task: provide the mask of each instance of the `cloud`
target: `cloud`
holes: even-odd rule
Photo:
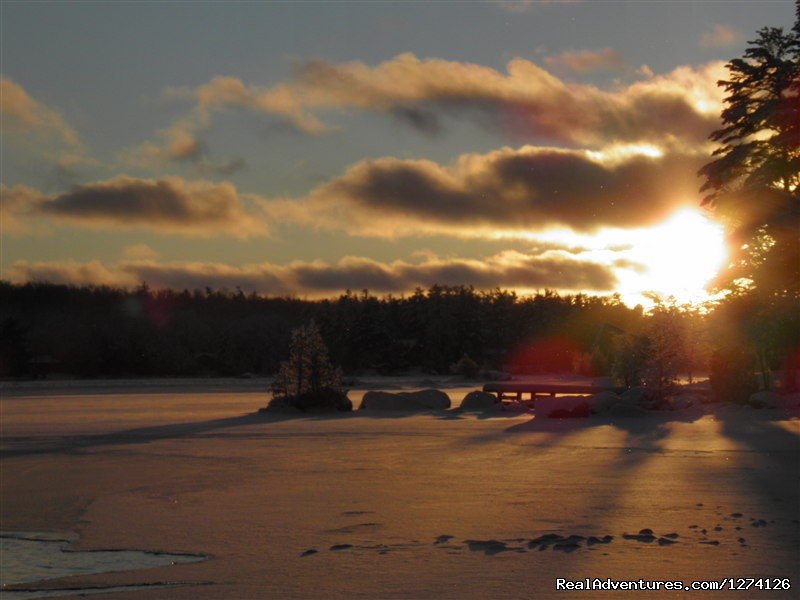
[[[516,57],[508,63],[504,72],[476,64],[438,59],[420,59],[407,52],[372,67],[360,61],[337,64],[322,60],[312,60],[296,65],[292,79],[270,87],[247,85],[235,77],[216,77],[194,90],[171,90],[172,96],[193,97],[195,105],[188,117],[176,125],[179,130],[194,127],[208,127],[215,112],[231,108],[280,118],[306,134],[317,135],[332,130],[321,118],[321,112],[360,110],[384,112],[429,134],[441,130],[441,115],[462,115],[519,136],[542,136],[558,142],[594,146],[615,143],[661,142],[669,140],[692,145],[705,144],[708,134],[717,127],[723,97],[715,82],[724,75],[723,63],[715,62],[697,68],[679,67],[670,73],[609,90],[586,84],[567,83],[531,61]],[[573,54],[571,63],[585,69],[614,62],[613,50],[604,50],[597,56]],[[180,140],[177,146],[191,152],[193,146]]]
[[[656,223],[678,209],[698,204],[696,170],[708,158],[703,155],[671,153],[647,146],[619,146],[593,151],[525,146],[518,149],[504,148],[485,154],[465,154],[448,166],[425,160],[407,160],[390,157],[358,162],[340,176],[320,185],[299,201],[277,200],[264,203],[264,211],[274,221],[293,222],[315,227],[342,230],[354,235],[387,237],[433,234],[492,237],[541,231],[554,227],[565,227],[578,231],[592,231],[602,227],[633,228]]]
[[[210,235],[221,232],[238,237],[245,237],[265,233],[263,219],[245,210],[243,200],[231,183],[214,183],[202,180],[190,181],[175,177],[154,180],[119,176],[112,179],[74,186],[69,191],[49,196],[40,196],[29,203],[37,214],[82,225],[95,225],[125,227],[135,226],[146,227],[165,232],[193,235]]]
[[[95,171],[101,166],[99,161],[91,157],[79,136],[58,111],[49,107],[30,96],[20,85],[5,77],[0,77],[0,122],[4,141],[8,142],[15,154],[15,161],[25,166],[38,176],[39,185],[45,188],[71,183],[89,171]],[[14,228],[22,224],[16,222]],[[9,211],[3,211],[6,216]]]
[[[743,37],[741,32],[731,27],[720,24],[713,24],[710,30],[705,31],[701,36],[700,41],[700,45],[704,47],[715,48],[723,48],[733,46],[740,42]]]
[[[124,176],[73,187],[65,192],[47,196],[27,187],[3,188],[3,195],[11,197],[3,211],[18,221],[36,217],[84,225],[140,226],[163,232],[190,235],[226,234],[241,237],[263,235],[285,224],[367,237],[388,237],[439,235],[496,239],[507,237],[525,238],[552,228],[566,228],[580,232],[591,232],[603,228],[633,228],[656,224],[680,208],[699,204],[696,171],[708,158],[702,153],[683,153],[646,145],[618,145],[592,150],[524,146],[516,149],[506,147],[484,154],[464,154],[450,164],[387,157],[357,162],[338,176],[322,183],[300,198],[267,198],[238,192],[232,184],[185,180],[180,178],[138,179]]]
[[[125,259],[134,260],[153,260],[159,257],[159,253],[146,244],[137,244],[124,247],[122,254]]]
[[[581,0],[490,0],[491,3],[510,13],[523,13],[535,8],[555,4],[569,4],[577,2]]]
[[[51,174],[45,179],[44,186],[46,190],[57,189],[73,185],[82,179],[89,178],[91,174],[106,170],[104,165],[98,160],[86,155],[83,151],[79,150],[75,152],[65,151],[52,158]],[[49,158],[45,154],[42,158]]]
[[[10,187],[0,183],[0,223],[1,229],[0,234],[17,236],[29,233],[32,225],[28,222],[28,217],[34,209],[37,202],[41,200],[41,194],[36,190],[26,185],[17,185]]]
[[[187,262],[160,263],[153,260],[125,260],[110,268],[95,261],[89,263],[16,261],[9,270],[9,279],[17,282],[46,280],[60,283],[101,284],[132,286],[144,281],[156,288],[190,289],[215,288],[240,289],[265,294],[297,294],[319,297],[335,295],[347,289],[368,289],[375,292],[405,292],[435,284],[452,285],[473,285],[481,290],[499,287],[529,290],[541,289],[611,291],[617,282],[613,267],[555,251],[544,254],[507,251],[482,259],[443,258],[428,256],[419,262],[396,261],[381,262],[361,257],[347,257],[333,264],[321,261],[303,262],[299,261],[284,265],[269,263],[246,265],[239,267],[217,263]]]
[[[162,168],[177,164],[190,165],[199,175],[229,177],[247,167],[246,161],[239,157],[220,162],[212,162],[208,146],[200,139],[199,134],[210,126],[210,120],[206,110],[197,107],[192,113],[180,119],[156,134],[156,141],[148,141],[137,147],[125,150],[117,157],[121,164],[139,168]]]
[[[53,262],[30,262],[22,260],[13,263],[6,275],[11,282],[48,282],[58,284],[89,285],[112,285],[131,286],[137,284],[135,280],[124,274],[108,268],[98,261],[80,262],[72,260]]]
[[[0,77],[0,96],[2,100],[0,104],[0,115],[2,119],[4,133],[8,132],[24,140],[30,141],[29,135],[41,141],[53,141],[73,147],[81,147],[81,142],[76,132],[64,119],[59,113],[31,97],[20,85],[5,77]]]
[[[617,281],[610,269],[603,265],[565,257],[559,254],[542,256],[511,252],[506,252],[481,260],[428,258],[419,264],[402,261],[383,263],[364,258],[346,258],[333,266],[321,262],[290,265],[291,273],[299,288],[310,291],[335,291],[345,289],[367,289],[386,292],[400,292],[435,285],[472,285],[481,289],[504,287],[534,289],[547,287],[571,290],[589,289],[603,291],[611,290]]]
[[[654,77],[655,75],[651,68],[646,64],[642,64],[636,71],[636,73],[645,77],[649,79]]]
[[[598,71],[617,71],[625,69],[628,65],[617,51],[611,48],[604,48],[597,50],[567,51],[554,56],[546,57],[543,61],[550,67],[572,71],[583,74]]]
[[[119,263],[117,278],[145,282],[156,288],[189,289],[202,289],[209,287],[216,289],[235,289],[239,287],[248,292],[254,291],[258,293],[284,295],[291,292],[279,275],[280,268],[269,263],[239,267],[218,263],[188,262],[162,263],[150,261]]]

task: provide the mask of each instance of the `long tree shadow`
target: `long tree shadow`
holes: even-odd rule
[[[757,460],[756,468],[743,470],[743,483],[749,486],[753,492],[770,501],[781,502],[795,512],[800,500],[800,423],[797,419],[797,409],[790,413],[779,410],[753,410],[741,407],[723,407],[717,413],[716,418],[720,425],[720,433],[746,450]]]
[[[709,413],[701,407],[696,407],[680,411],[653,411],[643,417],[611,417],[594,415],[586,418],[539,418],[535,416],[523,422],[512,425],[498,434],[492,434],[493,438],[510,434],[543,433],[548,435],[545,439],[555,445],[560,439],[601,427],[608,427],[625,433],[626,448],[644,452],[661,452],[660,443],[670,432],[670,425],[676,423],[692,423]]]
[[[326,411],[316,412],[276,412],[266,413],[258,412],[223,418],[192,422],[173,423],[161,425],[135,428],[107,433],[72,436],[46,436],[4,437],[3,442],[5,447],[0,452],[0,459],[31,455],[72,453],[98,447],[117,445],[143,444],[168,439],[186,438],[240,427],[294,421],[342,420],[363,417],[374,419],[400,419],[423,415],[442,420],[461,419],[461,415],[452,410],[406,412],[402,411],[356,411],[349,412]]]
[[[61,454],[77,452],[92,448],[105,446],[149,443],[160,440],[182,438],[224,429],[258,424],[265,422],[265,418],[256,412],[237,416],[196,422],[173,423],[162,425],[129,429],[103,434],[86,435],[54,438],[50,437],[41,438],[29,437],[18,439],[4,439],[5,444],[12,446],[0,451],[0,458],[42,454]]]
[[[640,418],[601,417],[553,419],[533,417],[523,422],[517,421],[500,431],[471,440],[476,444],[507,443],[522,444],[524,454],[532,456],[541,450],[554,449],[539,462],[532,461],[531,494],[535,499],[541,481],[549,478],[549,468],[557,472],[555,488],[550,488],[537,506],[537,530],[528,531],[522,521],[517,532],[519,536],[549,534],[589,536],[609,534],[617,538],[613,546],[603,547],[606,553],[625,553],[629,556],[638,549],[636,541],[625,541],[619,536],[625,532],[632,534],[650,527],[659,536],[670,532],[657,507],[650,506],[644,498],[653,498],[652,494],[642,493],[643,489],[653,486],[658,498],[664,480],[647,475],[662,472],[664,463],[653,463],[669,452],[667,439],[673,432],[672,425],[679,422],[690,424],[708,413],[700,407],[691,410],[667,412],[653,412]],[[592,554],[590,546],[582,546],[572,559],[565,558],[561,567],[564,576],[575,579],[584,578],[598,555]],[[593,454],[595,467],[588,467],[581,459],[571,460],[565,456],[573,453],[575,449]],[[553,493],[570,495],[569,501],[552,503]],[[595,477],[595,471],[601,471],[603,476]],[[657,542],[655,546],[661,549],[662,543]]]

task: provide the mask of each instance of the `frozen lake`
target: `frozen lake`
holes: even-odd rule
[[[800,527],[797,522],[800,427],[798,408],[762,410],[718,404],[627,419],[537,419],[533,414],[505,413],[489,416],[453,411],[416,414],[369,413],[285,416],[257,414],[269,398],[260,382],[249,391],[196,381],[177,384],[100,382],[66,391],[39,389],[0,397],[3,528],[13,531],[72,531],[79,535],[70,550],[138,549],[147,555],[212,556],[209,560],[65,576],[59,561],[46,557],[50,580],[24,587],[122,591],[121,597],[148,600],[243,598],[454,598],[563,598],[554,586],[555,577],[676,580],[720,579],[734,574],[799,579]],[[446,390],[455,404],[481,383],[387,379],[365,381],[350,389],[355,404],[367,389],[394,391],[434,387]],[[64,554],[61,542],[40,543],[34,551]]]
[[[38,532],[0,532],[0,584],[3,589],[12,584],[16,585],[78,575],[89,575],[150,568],[202,561],[206,556],[136,551],[132,550],[108,550],[78,551],[70,550],[70,545],[78,537],[69,533],[58,534]],[[49,594],[38,591],[1,591],[0,595],[3,599],[44,597],[48,596],[91,592],[93,589],[58,589]],[[110,591],[104,589],[95,591]]]

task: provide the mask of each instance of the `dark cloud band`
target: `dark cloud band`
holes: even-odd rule
[[[121,177],[77,186],[64,193],[40,199],[35,205],[35,210],[41,214],[84,224],[100,223],[121,226],[146,226],[158,230],[181,233],[212,234],[220,231],[231,234],[244,236],[263,231],[264,223],[244,210],[243,204],[234,186],[228,183],[217,184],[205,181],[188,181],[175,177],[156,180]]]
[[[321,262],[298,262],[282,265],[267,263],[237,267],[216,263],[161,263],[147,260],[122,262],[114,266],[106,266],[97,261],[82,263],[72,261],[35,263],[19,261],[8,270],[12,281],[49,281],[59,283],[87,284],[136,285],[144,280],[152,287],[182,289],[202,289],[206,287],[246,290],[264,294],[302,294],[316,297],[336,295],[347,289],[368,289],[375,292],[405,292],[434,285],[472,285],[479,289],[505,288],[610,291],[618,281],[612,267],[555,251],[545,255],[505,252],[483,259],[442,259],[433,257],[418,263],[399,261],[384,263],[365,258],[349,257],[333,264]]]

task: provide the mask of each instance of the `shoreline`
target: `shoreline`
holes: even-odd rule
[[[189,393],[201,391],[216,392],[259,392],[268,393],[274,376],[258,377],[166,377],[75,379],[0,380],[0,396],[11,397],[41,395],[66,395],[81,394],[169,392],[180,393]],[[488,379],[467,379],[451,375],[404,374],[400,375],[370,375],[347,377],[351,384],[342,386],[348,390],[441,388],[445,389],[466,388],[481,389]],[[569,373],[549,373],[514,376],[513,382],[535,381],[541,383],[567,383],[589,384],[595,378]],[[696,377],[693,386],[707,385],[707,375]],[[692,389],[682,378],[682,387]]]

